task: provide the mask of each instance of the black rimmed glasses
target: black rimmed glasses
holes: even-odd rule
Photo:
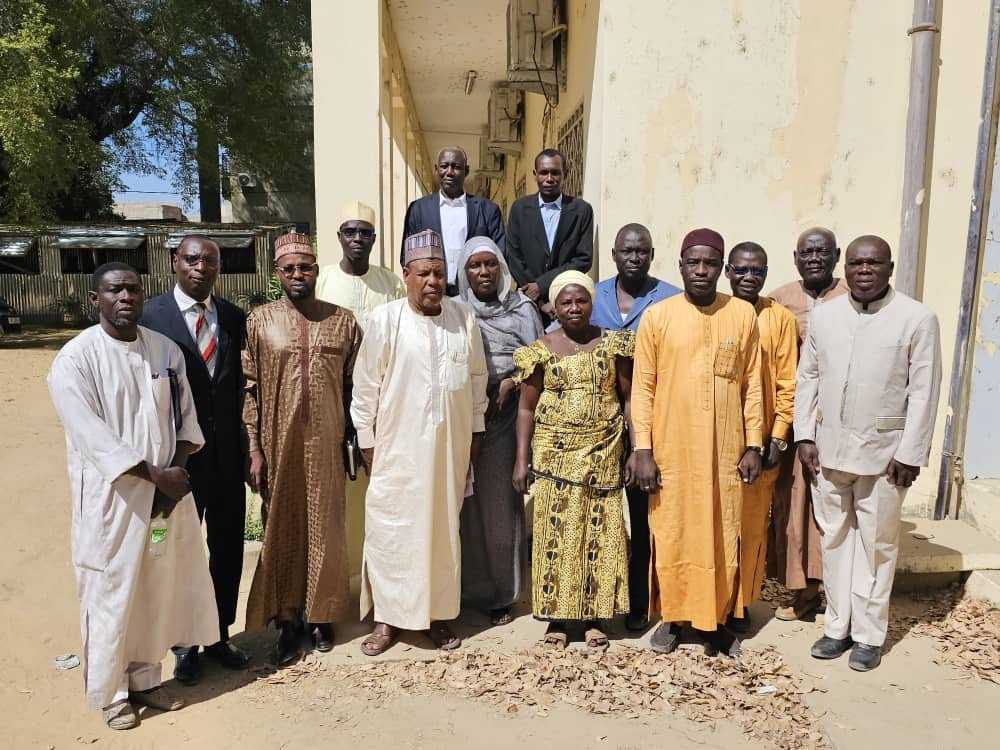
[[[275,267],[277,271],[287,278],[291,278],[295,275],[296,271],[303,275],[308,275],[314,273],[316,269],[316,264],[298,264],[296,265],[288,265]]]

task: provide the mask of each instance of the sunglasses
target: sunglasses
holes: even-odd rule
[[[727,269],[733,274],[739,276],[751,275],[757,278],[766,278],[768,270],[767,266],[760,268],[753,268],[745,266],[735,266],[731,264],[727,264]]]

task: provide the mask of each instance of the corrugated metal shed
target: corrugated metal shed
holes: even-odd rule
[[[144,252],[149,272],[140,274],[148,298],[169,290],[174,283],[170,265],[170,248],[175,246],[188,234],[207,236],[218,242],[222,250],[254,247],[255,273],[221,273],[216,288],[216,293],[235,302],[241,295],[265,291],[271,274],[274,239],[295,227],[290,224],[253,226],[241,225],[198,225],[166,223],[140,225],[53,226],[34,231],[23,227],[0,226],[0,294],[19,311],[23,320],[28,323],[62,324],[62,311],[54,305],[58,299],[73,297],[85,303],[91,274],[85,271],[63,272],[62,252],[94,250],[96,259],[102,251],[129,253]],[[31,252],[38,252],[38,273],[5,273],[4,257],[22,260]]]

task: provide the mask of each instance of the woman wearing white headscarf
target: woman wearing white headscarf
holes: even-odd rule
[[[513,487],[511,479],[515,458],[517,401],[513,357],[514,350],[535,341],[543,332],[540,316],[533,303],[524,295],[514,290],[512,277],[503,254],[489,237],[474,237],[467,241],[460,256],[457,277],[460,299],[474,309],[484,345],[489,378],[487,391],[489,406],[486,416],[486,429],[478,459],[474,466],[474,494],[466,498],[461,511],[462,583],[463,600],[490,613],[493,623],[499,625],[511,622],[510,609],[522,592],[522,573],[527,555],[523,497]]]

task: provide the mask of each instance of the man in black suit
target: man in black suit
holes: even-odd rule
[[[172,252],[171,261],[176,283],[173,290],[148,300],[140,323],[171,338],[182,349],[200,426],[205,439],[204,447],[190,458],[187,465],[197,510],[206,523],[211,572],[220,622],[220,640],[206,647],[205,654],[231,669],[246,669],[251,658],[229,641],[229,627],[235,620],[242,566],[245,519],[245,498],[246,454],[242,426],[243,375],[240,356],[246,329],[246,315],[239,307],[211,293],[220,270],[220,252],[217,244],[206,238],[187,235]],[[175,679],[191,686],[199,681],[202,673],[198,646],[176,650]]]
[[[593,250],[593,209],[582,198],[562,194],[562,183],[568,168],[564,154],[556,149],[545,149],[536,156],[533,171],[539,192],[518,198],[511,207],[508,225],[507,257],[511,272],[523,293],[537,303],[550,320],[553,315],[548,293],[551,281],[564,270],[576,270],[586,273],[591,269]]]
[[[457,261],[467,239],[479,236],[489,236],[501,249],[505,248],[504,224],[499,207],[489,199],[464,193],[464,182],[469,172],[468,158],[464,150],[455,146],[447,146],[439,152],[435,167],[440,189],[409,204],[404,221],[403,243],[401,243],[400,262],[403,266],[403,249],[406,237],[430,228],[440,235],[444,244],[447,266],[447,293],[451,296],[457,295]]]

